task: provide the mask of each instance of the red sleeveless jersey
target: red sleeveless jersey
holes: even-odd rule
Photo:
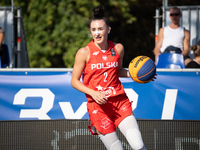
[[[125,92],[122,84],[119,79],[118,74],[118,66],[120,58],[113,42],[112,41],[108,41],[109,45],[109,48],[104,52],[103,52],[94,44],[93,39],[87,46],[89,47],[90,51],[90,57],[87,63],[86,64],[83,75],[83,84],[92,89],[105,92],[107,98],[119,95],[125,94]],[[89,101],[93,101],[92,97],[86,94],[87,100]]]

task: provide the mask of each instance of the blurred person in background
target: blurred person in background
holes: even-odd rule
[[[171,24],[168,26],[164,27],[160,29],[158,35],[158,39],[156,45],[154,49],[154,54],[156,57],[156,61],[159,55],[162,53],[180,53],[184,56],[185,64],[186,66],[191,60],[191,58],[187,55],[189,54],[190,40],[190,32],[180,25],[180,19],[182,16],[180,9],[177,7],[172,7],[170,10],[169,18],[171,19]]]
[[[187,68],[200,68],[200,44],[192,46],[191,45],[191,50],[195,52],[193,53],[194,55],[194,59],[187,64],[186,67]]]

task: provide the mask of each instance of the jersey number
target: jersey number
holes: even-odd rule
[[[108,76],[107,72],[104,72],[104,77],[105,75],[104,82],[107,82],[107,76]]]

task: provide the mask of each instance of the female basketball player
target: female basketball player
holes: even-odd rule
[[[111,30],[108,20],[105,15],[104,6],[98,6],[93,9],[94,13],[94,16],[91,20],[90,29],[93,39],[87,46],[79,49],[76,55],[73,70],[71,82],[72,86],[78,90],[86,94],[87,100],[87,107],[89,115],[91,122],[91,126],[88,126],[90,131],[93,135],[98,135],[108,150],[123,150],[123,147],[117,136],[115,127],[118,127],[124,135],[129,143],[133,149],[138,150],[144,150],[146,149],[144,145],[138,125],[135,118],[132,113],[131,103],[126,95],[123,87],[121,81],[120,83],[119,77],[129,77],[129,73],[126,69],[122,68],[122,66],[124,51],[123,45],[119,43],[115,43],[111,41],[108,41],[108,35]],[[81,75],[83,75],[83,82],[80,81]]]

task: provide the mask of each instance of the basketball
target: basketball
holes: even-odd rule
[[[130,75],[133,80],[138,83],[147,83],[151,81],[155,75],[156,73],[156,67],[154,61],[150,58],[146,56],[138,56],[132,60],[129,64],[129,67],[128,67]]]

